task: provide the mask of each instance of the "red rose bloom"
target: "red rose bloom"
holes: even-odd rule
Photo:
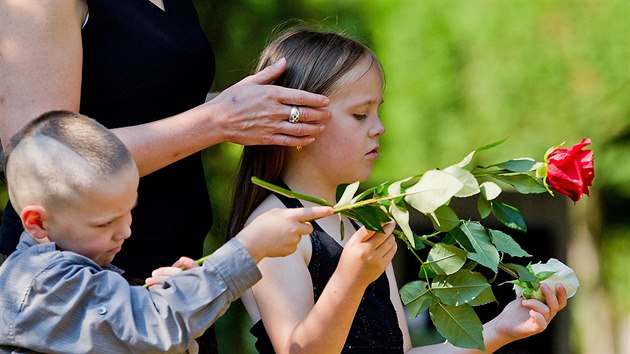
[[[579,201],[583,193],[589,195],[589,188],[592,184],[594,177],[593,150],[582,150],[583,147],[591,144],[591,139],[582,139],[580,143],[576,144],[570,148],[557,148],[549,152],[546,158],[548,167],[546,181],[549,188],[560,193],[567,195],[575,202]]]

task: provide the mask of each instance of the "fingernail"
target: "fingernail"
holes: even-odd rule
[[[283,56],[282,58],[281,58],[274,64],[274,68],[278,69],[281,68],[286,60]]]

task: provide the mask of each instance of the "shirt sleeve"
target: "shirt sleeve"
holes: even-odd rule
[[[199,336],[226,311],[230,304],[262,277],[247,250],[236,239],[232,239],[208,258],[201,267],[188,270],[170,278],[161,287],[148,290],[142,287],[130,286],[119,274],[63,261],[42,273],[36,278],[16,321],[16,344],[33,343],[31,349],[40,351],[71,352],[115,352],[120,353],[185,352],[195,338]]]

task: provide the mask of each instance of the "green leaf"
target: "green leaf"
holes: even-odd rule
[[[400,207],[395,203],[391,203],[389,209],[392,216],[414,249],[416,247],[414,238],[413,233],[409,225],[409,213],[404,204],[404,202],[402,207]],[[403,180],[399,181],[393,183],[389,186],[387,191],[389,196],[397,195],[401,193],[401,184],[410,179],[408,178]]]
[[[434,211],[452,198],[464,185],[456,178],[444,172],[437,170],[430,170],[423,175],[417,183],[406,189],[407,196],[405,197],[405,201],[414,208],[422,213],[427,214]]]
[[[510,228],[521,231],[526,232],[527,228],[525,221],[523,217],[518,209],[514,207],[500,202],[492,199],[491,203],[492,207],[492,211],[494,215],[501,223]]]
[[[390,203],[390,212],[397,224],[402,230],[404,235],[407,239],[413,248],[415,249],[416,245],[413,233],[409,225],[409,214],[408,210],[399,207],[394,203]]]
[[[427,310],[435,298],[428,289],[426,281],[413,281],[402,287],[400,291],[400,295],[403,303],[407,308],[411,318],[415,318],[419,313]]]
[[[429,308],[430,317],[438,332],[449,342],[458,347],[463,348],[478,349],[485,352],[485,347],[482,332],[483,328],[481,322],[472,307],[468,305],[454,306],[447,305],[436,301]]]
[[[380,232],[384,232],[381,224],[391,221],[390,217],[380,207],[371,205],[364,206],[352,209],[352,213],[360,223],[364,225],[366,229],[375,231]]]
[[[489,232],[493,243],[496,247],[498,251],[503,252],[515,257],[531,257],[531,255],[522,249],[518,243],[509,235],[503,232],[498,230],[494,230],[490,229]]]
[[[437,274],[448,275],[455,273],[463,266],[466,260],[467,252],[455,246],[439,243],[433,246],[427,257],[427,263]]]
[[[471,301],[468,304],[471,306],[479,306],[487,304],[496,301],[496,299],[493,293],[491,285],[490,287],[488,287],[484,290]]]
[[[435,229],[442,232],[447,232],[456,227],[457,227],[460,221],[459,217],[456,214],[449,206],[443,205],[437,209],[432,213],[428,214]]]
[[[502,144],[503,143],[507,140],[507,137],[502,139],[491,143],[483,146],[475,150],[478,152],[490,149]]]
[[[456,164],[454,165],[463,168],[469,164],[474,156],[476,152],[477,151],[473,151],[467,155],[463,160]]]
[[[438,275],[430,266],[425,263],[426,264],[422,264],[418,273],[418,277],[422,279],[431,279]]]
[[[341,215],[339,215],[340,229],[340,236],[341,240],[344,240],[345,234],[345,225],[342,218],[341,219]]]
[[[467,252],[475,252],[475,249],[465,233],[462,231],[461,226],[459,228],[455,228],[448,232],[448,238],[452,238],[456,240]],[[442,241],[446,241],[447,238],[446,238]]]
[[[483,193],[481,193],[478,198],[477,203],[477,207],[481,218],[484,219],[489,216],[492,210],[490,201],[489,201],[484,197]]]
[[[456,178],[464,185],[455,195],[457,197],[468,197],[476,194],[480,192],[479,184],[477,180],[472,173],[460,167],[456,166],[451,166],[443,170],[443,171]]]
[[[358,181],[351,184],[347,185],[342,195],[338,200],[337,204],[334,205],[334,207],[338,207],[348,205],[350,204],[354,195],[358,189],[359,187],[360,182]]]
[[[534,170],[539,167],[539,163],[534,160],[530,158],[517,158],[506,161],[502,163],[496,164],[494,166],[513,172],[528,172]]]
[[[483,182],[480,186],[480,190],[483,197],[488,201],[492,200],[498,197],[502,191],[501,187],[499,186],[495,183],[490,181],[485,181],[487,182]]]
[[[485,277],[479,273],[463,269],[455,273],[447,276],[442,275],[435,277],[431,285],[433,294],[438,297],[442,303],[450,305],[457,306],[470,302],[490,285]]]
[[[522,282],[538,282],[539,280],[529,269],[521,265],[512,263],[505,263],[504,265],[509,268],[518,273],[518,280]]]
[[[543,193],[547,191],[545,187],[537,182],[534,178],[526,174],[517,174],[515,175],[493,175],[493,179],[494,178],[510,185],[514,187],[519,193],[524,194],[534,194]]]
[[[468,258],[477,262],[482,265],[487,267],[496,273],[498,269],[499,255],[496,247],[492,244],[489,236],[485,228],[480,224],[476,222],[471,222],[469,221],[462,224],[459,228],[466,236],[474,249],[474,252],[468,253]]]
[[[318,198],[312,196],[299,193],[280,187],[268,182],[262,180],[254,176],[251,178],[251,182],[261,187],[269,190],[276,193],[283,195],[287,197],[300,199],[312,202],[319,205],[328,206],[333,206],[326,201],[322,199]]]

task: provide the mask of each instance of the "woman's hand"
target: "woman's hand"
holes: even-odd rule
[[[330,118],[330,113],[327,108],[329,101],[327,97],[298,90],[270,85],[286,69],[286,61],[283,57],[276,63],[253,75],[249,76],[225,90],[214,99],[202,106],[214,107],[210,114],[222,113],[214,121],[217,126],[212,128],[221,130],[224,140],[243,145],[272,145],[301,146],[309,144],[315,140],[315,136],[321,132]],[[290,123],[288,119],[292,106],[297,106],[299,110],[299,123]]]

